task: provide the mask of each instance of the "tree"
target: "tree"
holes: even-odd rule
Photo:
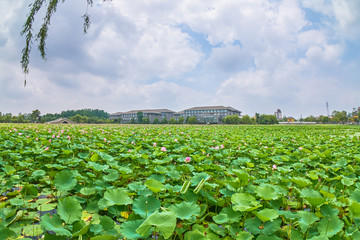
[[[31,114],[31,121],[35,123],[36,122],[40,122],[40,116],[41,112],[37,109],[35,111],[34,109],[32,113]]]
[[[69,119],[73,121],[75,122],[80,123],[82,122],[82,116],[78,114],[74,116]]]
[[[316,117],[315,117],[312,115],[309,116],[305,118],[304,119],[305,122],[316,122],[317,121]]]
[[[137,119],[138,123],[143,123],[143,119],[144,115],[143,112],[139,111],[138,113],[137,111]]]
[[[158,118],[156,118],[158,117],[154,118],[153,123],[154,124],[159,124],[160,122]]]
[[[143,118],[143,122],[141,123],[145,124],[149,124],[150,123],[150,119],[148,117],[144,117],[146,118]]]
[[[173,116],[169,121],[170,124],[177,124],[177,122]]]
[[[260,114],[259,113],[255,113],[255,117],[256,123],[261,123],[259,122],[260,116]]]
[[[196,124],[197,122],[197,118],[194,116],[190,117],[187,118],[187,123],[190,124]]]
[[[223,120],[222,118],[223,123],[228,124],[239,124],[240,122],[240,117],[237,115],[230,115],[226,116]]]
[[[179,125],[180,124],[183,124],[185,120],[183,116],[180,116],[178,120]]]
[[[333,121],[337,122],[338,123],[346,123],[348,120],[348,116],[346,111],[333,111],[332,116]]]
[[[275,115],[269,115],[264,114],[260,115],[257,119],[257,123],[260,124],[277,124],[279,123]]]
[[[248,115],[245,115],[241,117],[240,120],[240,124],[252,124],[253,121],[252,120]]]

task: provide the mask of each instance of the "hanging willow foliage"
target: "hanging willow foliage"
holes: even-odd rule
[[[22,55],[21,62],[22,69],[25,75],[24,86],[26,86],[26,74],[28,74],[29,70],[30,54],[33,43],[34,38],[38,43],[38,49],[40,52],[42,58],[46,61],[46,40],[48,35],[48,31],[52,16],[56,12],[59,2],[65,2],[65,0],[48,0],[50,1],[42,0],[35,0],[29,5],[30,11],[24,24],[21,33],[22,36],[25,36],[25,46],[22,51]],[[38,32],[34,36],[34,31],[33,26],[36,14],[43,8],[47,8],[46,9],[44,20]],[[85,14],[82,17],[84,21],[83,28],[83,32],[86,33],[90,26],[90,17],[88,13],[88,7],[93,5],[93,0],[87,0],[87,6]],[[102,0],[105,1],[112,1],[110,0]]]

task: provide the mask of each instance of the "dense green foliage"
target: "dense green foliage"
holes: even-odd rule
[[[358,239],[360,235],[360,190],[359,173],[360,151],[359,128],[354,126],[211,126],[101,125],[23,125],[1,124],[0,129],[0,192],[0,236],[4,239],[13,239],[22,236],[50,239],[133,239],[146,238],[203,239]]]

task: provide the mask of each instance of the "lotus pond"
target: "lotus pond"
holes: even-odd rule
[[[30,125],[0,124],[0,239],[92,239],[96,240],[129,239],[257,239],[261,240],[284,239],[360,239],[360,166],[360,128],[355,126],[182,126],[126,125]]]

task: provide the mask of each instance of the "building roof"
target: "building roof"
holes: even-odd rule
[[[233,111],[240,112],[240,111],[236,109],[229,106],[226,107],[222,106],[204,106],[200,107],[195,107],[183,110],[185,111],[202,110],[213,110],[224,109]]]
[[[74,122],[67,118],[60,118],[55,120],[47,122],[45,123],[47,124],[74,124],[77,122]]]
[[[175,113],[174,111],[167,109],[145,109],[141,110],[132,110],[125,112],[118,112],[110,115],[114,115],[129,114],[135,114],[139,112],[148,113],[158,114],[167,113]]]

